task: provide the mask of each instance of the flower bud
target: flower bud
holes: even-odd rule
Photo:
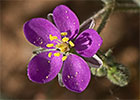
[[[114,66],[110,67],[107,71],[107,77],[112,83],[117,85],[121,87],[126,86],[128,84],[129,80],[129,73],[127,68],[123,65],[118,63],[114,63]]]
[[[101,77],[106,75],[107,73],[107,69],[104,67],[102,66],[98,68],[92,67],[91,68],[91,73],[96,76]]]

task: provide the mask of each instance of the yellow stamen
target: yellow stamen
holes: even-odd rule
[[[49,47],[53,47],[55,45],[53,44],[48,44],[45,46]]]
[[[58,39],[57,36],[52,36],[50,33],[49,37],[51,41]]]
[[[48,57],[51,57],[52,56],[52,52],[49,52]]]
[[[61,40],[64,42],[66,42],[70,39],[69,38],[65,37]]]
[[[59,57],[60,55],[60,53],[54,53],[54,57],[55,56]]]
[[[73,42],[71,41],[69,41],[70,46],[73,47],[75,46]]]
[[[62,36],[66,36],[67,34],[67,32],[62,32],[61,34]]]
[[[63,56],[62,59],[62,61],[65,61],[67,58],[67,56]]]

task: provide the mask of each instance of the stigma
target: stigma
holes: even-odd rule
[[[50,34],[49,37],[50,41],[53,41],[57,43],[55,44],[52,43],[46,44],[46,47],[51,48],[49,47],[53,47],[60,52],[57,53],[54,53],[53,55],[59,57],[61,53],[62,54],[65,56],[62,57],[62,61],[65,61],[67,58],[66,53],[70,51],[70,47],[71,48],[75,46],[73,42],[69,40],[69,38],[65,36],[67,36],[67,32],[63,32],[62,31],[61,36],[63,36],[62,40],[58,39],[58,37],[56,36],[54,36]],[[51,57],[52,56],[52,53],[50,53],[49,52],[48,57]]]

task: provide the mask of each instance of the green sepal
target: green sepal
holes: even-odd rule
[[[100,68],[91,67],[91,69],[90,69],[92,74],[96,76],[101,77],[105,76],[107,73],[107,69],[105,67],[101,66]]]

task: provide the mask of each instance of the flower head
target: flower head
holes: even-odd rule
[[[63,5],[61,5],[56,7],[53,11],[53,19],[55,23],[55,25],[54,25],[49,21],[47,19],[41,18],[34,18],[30,20],[24,24],[24,32],[27,39],[30,42],[36,46],[39,47],[46,49],[50,49],[50,51],[42,52],[33,57],[29,63],[28,68],[28,76],[31,81],[39,83],[46,83],[50,81],[55,78],[60,71],[63,63],[62,74],[62,80],[66,88],[74,92],[82,92],[88,86],[91,76],[90,70],[87,63],[80,57],[75,54],[72,54],[71,51],[73,49],[82,56],[85,57],[91,57],[97,52],[100,47],[102,43],[102,39],[101,38],[95,30],[91,29],[87,29],[84,31],[78,36],[76,35],[79,33],[79,21],[76,15],[67,7]],[[77,37],[74,42],[73,39],[77,36]]]

